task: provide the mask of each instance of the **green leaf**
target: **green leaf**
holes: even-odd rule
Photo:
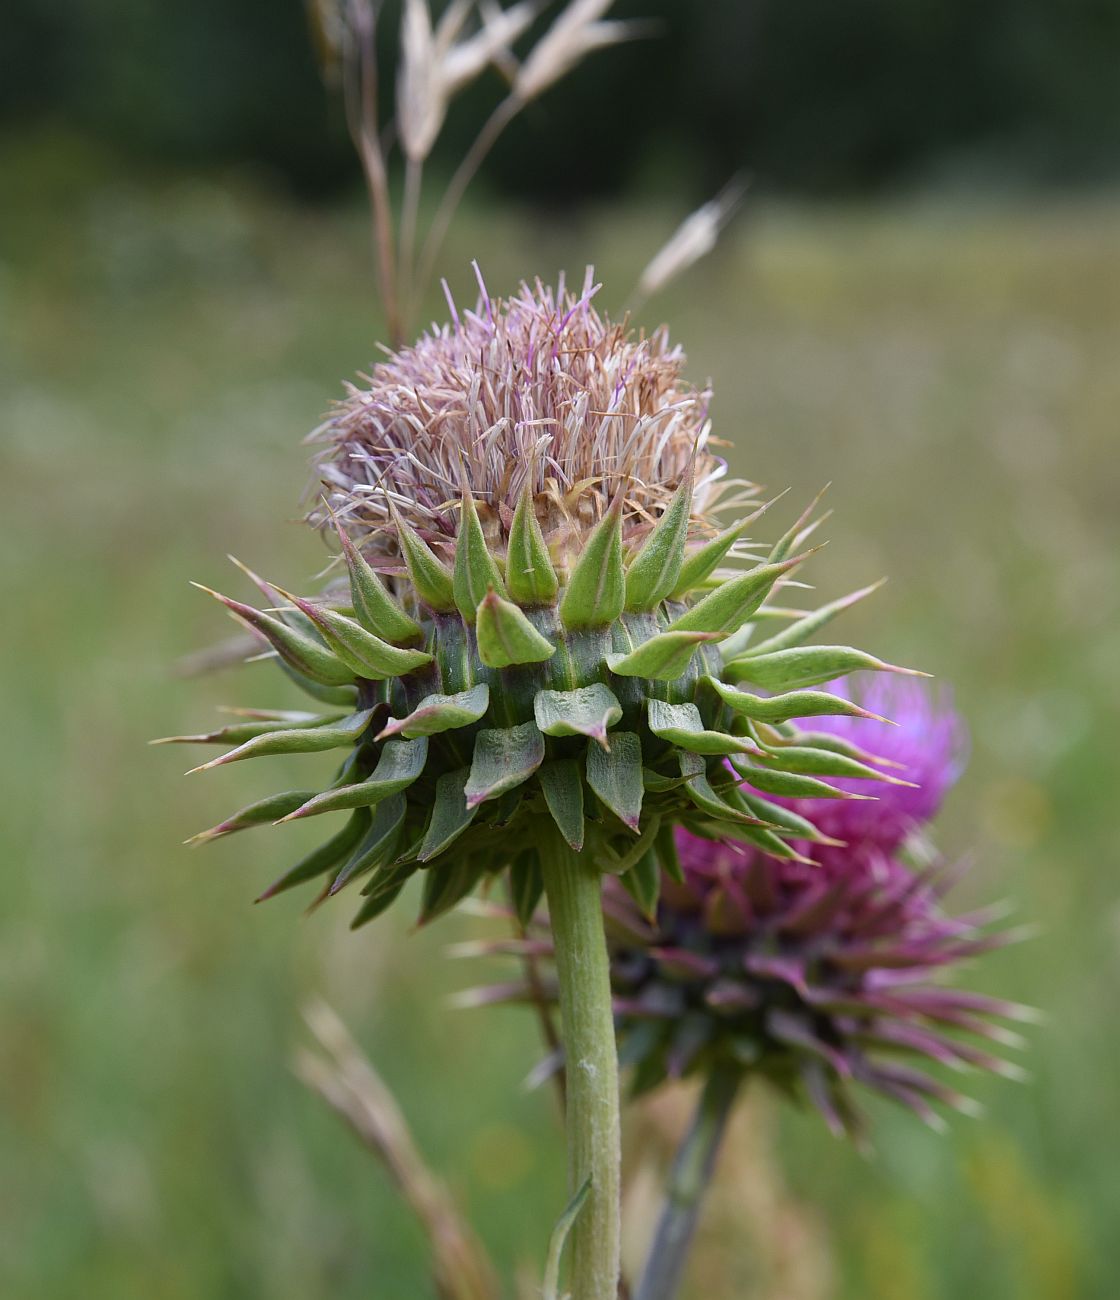
[[[436,784],[436,794],[429,823],[417,855],[420,862],[427,862],[446,850],[452,843],[472,822],[478,809],[467,806],[464,790],[471,769],[464,767],[440,777]]]
[[[515,912],[521,925],[526,928],[531,922],[543,892],[543,884],[539,858],[535,850],[527,850],[518,855],[510,867],[509,872],[510,891]]]
[[[356,686],[352,684],[337,686],[329,686],[314,680],[298,670],[281,657],[277,656],[275,662],[284,674],[301,690],[320,702],[340,706],[351,712],[356,707],[358,695]]]
[[[651,921],[655,919],[660,892],[661,876],[659,860],[656,853],[651,849],[642,854],[637,861],[620,878],[621,883],[637,904],[644,917]]]
[[[675,492],[665,511],[627,568],[625,584],[625,608],[633,612],[646,612],[654,609],[672,593],[679,579],[684,559],[693,495],[693,465],[691,460],[686,476]]]
[[[649,726],[654,735],[681,749],[705,755],[726,755],[756,751],[757,747],[751,741],[706,729],[698,707],[690,703],[673,705],[650,697],[647,703],[647,713]]]
[[[631,732],[614,732],[609,753],[598,746],[589,746],[586,758],[586,773],[589,786],[602,803],[634,831],[638,833],[643,794],[641,743],[638,736]]]
[[[606,658],[610,671],[620,676],[662,681],[676,680],[685,673],[698,644],[719,639],[719,633],[688,631],[661,632],[625,655],[608,654]]]
[[[353,813],[341,830],[329,840],[313,850],[274,882],[255,901],[262,902],[292,887],[330,871],[346,858],[360,839],[369,823],[370,817],[367,810],[359,809]]]
[[[841,716],[865,718],[883,722],[887,720],[829,692],[797,691],[766,697],[742,692],[713,677],[703,679],[738,716],[774,724],[797,718],[824,716]]]
[[[191,845],[206,843],[221,837],[262,824],[270,824],[292,811],[314,795],[315,791],[290,791],[269,796],[250,804],[217,825],[194,835],[186,842]]]
[[[570,691],[540,690],[534,698],[534,713],[538,727],[544,735],[557,736],[583,735],[593,739],[605,749],[610,749],[606,731],[622,718],[623,710],[616,697],[603,683],[595,683]]]
[[[387,592],[381,580],[343,529],[339,526],[338,533],[344,558],[347,565],[352,603],[356,619],[370,632],[387,641],[405,643],[422,638],[422,629]]]
[[[501,574],[487,544],[472,495],[464,489],[462,499],[460,527],[456,545],[453,591],[455,603],[465,621],[473,624],[480,604],[490,589],[504,597],[505,589]]]
[[[360,623],[324,606],[318,606],[302,598],[291,596],[293,603],[314,622],[324,639],[344,663],[360,676],[370,680],[386,680],[400,676],[431,662],[433,656],[421,650],[396,647],[367,631]]]
[[[397,532],[399,545],[406,564],[413,587],[422,601],[437,612],[452,612],[456,607],[452,575],[420,536],[399,514],[394,508],[390,507]]]
[[[282,820],[286,822],[324,813],[357,807],[371,806],[407,788],[416,781],[423,771],[427,756],[428,741],[425,737],[413,740],[389,740],[384,743],[376,765],[370,776],[362,782],[334,787],[315,796]]]
[[[329,892],[332,896],[339,892],[349,881],[370,870],[388,865],[396,854],[407,809],[407,803],[404,794],[398,793],[387,798],[378,805],[368,829],[353,854],[341,869],[331,884]]]
[[[692,803],[709,816],[720,821],[728,821],[743,825],[765,825],[761,820],[743,812],[720,797],[712,787],[708,778],[706,761],[700,756],[686,751],[679,751],[678,756],[682,775],[687,778],[684,789]]]
[[[792,623],[780,632],[750,648],[750,655],[758,655],[799,646],[835,617],[881,587],[887,580],[883,579],[823,606]]]
[[[425,697],[412,712],[402,719],[390,719],[377,738],[381,739],[399,733],[410,739],[437,734],[470,725],[481,719],[489,708],[490,688],[486,683],[481,683],[468,690],[452,694],[434,693]]]
[[[724,678],[732,682],[748,682],[772,691],[796,690],[831,681],[854,671],[866,670],[890,672],[914,676],[929,676],[923,673],[889,664],[859,650],[840,646],[815,646],[786,649],[767,654],[751,655],[736,659],[725,665]]]
[[[668,631],[699,631],[725,633],[732,631],[757,611],[770,592],[779,577],[804,561],[808,553],[775,564],[760,565],[721,584],[670,624]]]
[[[590,1193],[593,1180],[588,1176],[572,1198],[554,1228],[550,1238],[544,1275],[542,1300],[559,1300],[559,1284],[561,1261],[566,1240]]]
[[[282,754],[319,752],[353,745],[368,725],[374,710],[367,709],[327,725],[313,728],[285,730],[261,735],[222,755],[191,770],[202,771],[233,762],[255,757]]]
[[[401,863],[379,873],[374,877],[370,887],[363,891],[365,901],[350,923],[350,930],[356,930],[384,912],[397,898],[407,882],[418,869],[414,863]]]
[[[509,534],[506,562],[506,579],[510,597],[520,605],[527,607],[550,605],[556,598],[559,584],[541,528],[535,514],[531,487],[528,477],[515,510]]]
[[[468,857],[459,857],[447,863],[429,868],[425,873],[418,924],[424,925],[445,913],[472,892],[484,872],[482,861]]]
[[[575,760],[565,759],[546,763],[540,768],[539,779],[548,809],[561,833],[572,849],[578,852],[583,848],[585,828],[583,784],[579,767]]]
[[[518,606],[500,597],[494,590],[490,590],[478,606],[477,617],[477,641],[479,656],[484,664],[492,668],[502,668],[522,664],[542,662],[554,656],[556,647],[538,632]]]
[[[758,766],[738,760],[733,759],[732,764],[739,775],[751,786],[768,794],[786,798],[824,798],[858,800],[873,797],[843,791],[813,777]]]
[[[500,729],[483,729],[477,733],[469,777],[465,787],[466,807],[472,810],[483,802],[493,799],[523,783],[542,763],[545,751],[544,739],[535,723],[529,722],[512,728]]]
[[[618,619],[624,607],[625,587],[621,538],[621,526],[624,497],[619,491],[604,517],[592,532],[571,574],[559,607],[561,621],[567,630],[581,630],[606,626]]]
[[[672,599],[680,599],[705,582],[721,563],[733,546],[743,535],[748,527],[764,514],[779,498],[775,497],[758,508],[755,512],[723,531],[703,546],[686,556],[675,587],[671,595]]]
[[[310,636],[289,626],[279,618],[227,597],[195,582],[193,585],[213,596],[238,618],[263,636],[287,664],[305,677],[327,686],[340,686],[352,684],[355,675],[331,650]]]

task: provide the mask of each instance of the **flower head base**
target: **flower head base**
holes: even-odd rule
[[[541,889],[538,851],[543,833],[557,835],[609,872],[631,873],[654,889],[676,825],[737,841],[778,857],[806,860],[793,841],[825,842],[806,818],[762,796],[742,795],[724,760],[729,756],[763,793],[850,796],[805,771],[894,779],[881,770],[796,741],[792,718],[868,714],[859,704],[812,688],[850,670],[904,672],[850,647],[805,645],[811,635],[866,591],[809,612],[776,608],[769,601],[808,557],[809,511],[761,554],[745,532],[766,506],[717,533],[708,518],[724,467],[708,453],[707,397],[681,379],[682,356],[662,333],[637,338],[594,312],[590,280],[579,297],[538,287],[504,303],[488,301],[375,368],[368,390],[354,392],[324,429],[320,472],[332,490],[322,523],[334,518],[348,582],[308,600],[248,573],[268,602],[260,609],[212,592],[324,710],[316,713],[253,712],[231,727],[191,739],[234,746],[205,768],[260,755],[343,750],[345,758],[326,790],[286,792],[253,805],[198,837],[210,839],[266,822],[346,812],[343,829],[277,881],[268,894],[323,875],[327,894],[362,878],[364,897],[355,924],[377,915],[423,869],[422,919],[432,919],[470,892],[483,876],[509,868],[523,906],[531,910]]]

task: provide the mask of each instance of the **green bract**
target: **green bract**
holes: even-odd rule
[[[849,647],[806,647],[804,640],[869,588],[814,612],[771,609],[773,592],[804,562],[805,519],[760,562],[723,569],[747,521],[717,535],[691,516],[692,466],[655,519],[634,527],[620,491],[576,546],[569,530],[551,544],[539,517],[551,509],[526,487],[502,527],[491,504],[462,493],[457,537],[442,540],[442,556],[396,513],[397,571],[380,575],[349,536],[339,531],[350,591],[306,600],[255,578],[274,603],[264,610],[212,593],[272,650],[289,676],[331,707],[308,713],[257,714],[216,732],[172,739],[231,745],[205,768],[255,756],[340,751],[343,760],[327,789],[289,792],[259,801],[195,838],[204,841],[268,822],[343,813],[342,829],[272,884],[266,896],[320,876],[327,894],[352,884],[361,892],[355,927],[384,911],[415,872],[423,873],[422,921],[449,909],[484,878],[510,868],[519,912],[530,914],[542,888],[537,852],[542,826],[553,822],[569,846],[622,877],[647,913],[654,907],[661,865],[674,872],[668,828],[681,823],[703,834],[745,842],[778,858],[798,857],[790,840],[826,842],[805,819],[738,789],[742,779],[762,795],[838,796],[823,778],[867,774],[859,758],[798,742],[791,719],[862,711],[844,699],[809,688],[854,669],[902,671]]]

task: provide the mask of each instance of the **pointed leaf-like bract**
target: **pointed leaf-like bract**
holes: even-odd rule
[[[675,492],[665,511],[627,568],[625,587],[625,608],[633,613],[653,610],[672,593],[678,582],[683,564],[693,496],[693,467],[690,463],[686,476]]]
[[[748,527],[764,514],[779,498],[775,497],[761,506],[753,513],[720,533],[710,541],[686,556],[671,598],[680,599],[705,582],[716,569],[734,545],[743,535]]]
[[[504,599],[491,589],[478,606],[476,635],[479,657],[487,667],[502,668],[520,664],[543,662],[555,655],[556,647],[537,630],[518,606]]]
[[[566,629],[571,631],[607,626],[621,616],[625,598],[625,575],[623,567],[621,528],[624,497],[619,491],[604,517],[592,532],[573,569],[559,607],[561,622]]]
[[[320,752],[353,745],[369,723],[373,710],[369,709],[351,715],[331,724],[314,728],[286,730],[261,735],[191,771],[201,771],[248,758],[280,754]]]
[[[627,654],[607,654],[607,663],[611,672],[623,677],[640,677],[648,680],[667,681],[675,680],[684,674],[698,645],[704,642],[719,639],[719,632],[669,631],[656,635]]]
[[[343,529],[339,527],[338,532],[344,558],[347,565],[352,603],[356,619],[370,632],[387,641],[406,643],[420,638],[423,630],[388,593],[379,577]]]
[[[374,770],[368,778],[361,782],[339,786],[325,791],[315,796],[282,820],[287,822],[302,819],[309,816],[356,807],[371,806],[405,789],[418,779],[423,771],[427,756],[428,743],[425,737],[412,740],[389,740],[384,743]]]
[[[270,824],[303,804],[306,800],[314,795],[315,791],[290,791],[266,797],[249,805],[210,829],[197,833],[188,840],[187,844],[202,844],[257,825]]]
[[[291,597],[298,608],[312,620],[328,644],[343,661],[362,677],[371,680],[385,680],[401,676],[432,661],[432,655],[420,650],[401,648],[390,644],[365,629],[360,623],[324,606],[319,606],[302,598]]]
[[[791,527],[773,547],[768,557],[770,562],[778,562],[786,558],[790,551],[798,542],[799,538],[806,536],[805,530],[821,499],[830,485],[826,484],[810,503]],[[821,521],[822,517],[809,528],[810,533]]]
[[[425,872],[418,925],[425,925],[450,909],[472,892],[484,872],[484,865],[480,860],[467,856],[445,865]]]
[[[289,626],[279,618],[232,599],[199,584],[193,584],[214,597],[241,620],[263,636],[290,667],[313,681],[328,686],[342,686],[352,684],[355,674],[329,649],[303,632]]]
[[[623,710],[614,693],[603,683],[594,683],[588,686],[568,691],[540,690],[534,698],[534,712],[538,728],[546,735],[561,736],[585,735],[609,750],[607,730],[622,718]]]
[[[880,588],[886,580],[883,579],[827,604],[797,620],[773,636],[750,647],[749,654],[757,655],[800,646],[836,616]]]
[[[861,779],[915,788],[915,783],[893,776],[879,769],[835,751],[804,745],[767,746],[765,755],[756,755],[757,760],[783,770],[811,775]]]
[[[786,798],[806,798],[865,799],[869,797],[840,790],[814,777],[757,766],[732,758],[732,764],[741,778],[754,788],[768,794]]]
[[[661,869],[657,854],[652,850],[646,850],[620,877],[621,883],[638,905],[644,917],[651,921],[655,919],[660,892]]]
[[[420,862],[428,862],[447,849],[472,822],[477,812],[477,806],[467,807],[464,789],[470,773],[470,768],[464,767],[440,777],[437,782],[435,798],[429,823],[417,855]]]
[[[506,562],[506,581],[509,593],[513,600],[523,607],[547,606],[555,600],[559,584],[540,525],[535,514],[531,487],[528,478],[515,510],[509,534]]]
[[[471,725],[483,717],[489,707],[490,689],[487,683],[480,683],[466,691],[450,694],[434,693],[424,698],[412,712],[402,719],[391,719],[379,734],[379,740],[399,733],[410,739],[438,734],[442,732]]]
[[[454,602],[465,621],[473,623],[480,604],[491,589],[504,597],[505,587],[496,563],[489,550],[473,498],[464,488],[462,499],[460,526],[456,546],[453,588]]]
[[[850,647],[834,646],[813,646],[793,648],[756,656],[750,655],[733,660],[724,667],[724,678],[733,683],[748,682],[772,691],[798,690],[831,681],[852,672],[861,670],[882,671],[914,676],[929,676],[923,673],[889,664],[871,655]]]
[[[583,784],[579,766],[575,760],[565,759],[546,763],[540,768],[539,779],[548,809],[561,833],[574,851],[579,852],[583,847],[585,829]]]
[[[357,809],[342,829],[329,840],[312,851],[280,877],[257,898],[256,902],[262,902],[296,885],[332,870],[349,855],[362,836],[369,823],[369,812],[365,809]]]
[[[744,804],[753,814],[774,825],[796,838],[835,847],[842,847],[844,842],[824,834],[808,819],[780,805],[775,804],[744,789],[740,789],[738,793]]]
[[[770,723],[779,723],[798,718],[826,716],[842,716],[864,718],[882,722],[887,720],[868,711],[848,700],[828,692],[810,691],[796,691],[765,697],[740,691],[713,677],[703,679],[738,716]]]
[[[394,902],[410,878],[418,869],[415,863],[403,863],[378,872],[370,883],[372,887],[362,891],[365,901],[350,923],[350,930],[356,930],[381,914]]]
[[[751,741],[705,728],[699,708],[693,703],[671,704],[651,697],[647,703],[649,728],[654,735],[681,749],[704,755],[727,755],[758,751],[758,747]]]
[[[369,871],[390,864],[396,852],[407,809],[406,799],[403,794],[397,793],[385,799],[377,805],[369,827],[354,852],[330,884],[329,895],[335,895],[351,880]]]
[[[544,738],[534,722],[510,728],[481,730],[476,737],[473,758],[465,790],[466,808],[471,809],[520,785],[542,764],[545,752]]]
[[[633,831],[638,832],[644,790],[642,771],[641,741],[634,732],[614,732],[611,736],[611,749],[608,753],[598,746],[589,746],[586,758],[586,771],[588,784],[599,800]]]
[[[396,510],[391,508],[400,547],[412,584],[421,600],[436,612],[452,612],[456,607],[453,579],[451,574],[423,539],[399,514]]]
[[[762,604],[779,578],[807,558],[805,554],[774,564],[760,565],[720,585],[670,624],[670,631],[686,630],[725,633],[732,631],[755,613]]]
[[[686,751],[679,751],[678,756],[681,773],[686,779],[684,788],[691,801],[704,813],[719,820],[736,822],[742,825],[762,826],[767,824],[760,819],[745,813],[722,798],[712,787],[708,778],[706,761],[702,756]]]
[[[338,712],[329,715],[299,714],[293,712],[284,718],[249,720],[234,723],[210,732],[187,735],[163,737],[147,742],[151,745],[178,744],[208,744],[239,745],[263,735],[289,730],[312,728],[336,721],[344,715]]]
[[[543,884],[539,858],[535,851],[529,850],[518,855],[510,867],[510,894],[518,920],[523,927],[527,927],[531,922],[543,892]]]

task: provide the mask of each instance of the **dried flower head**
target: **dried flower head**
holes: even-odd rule
[[[695,388],[683,378],[684,355],[662,328],[647,337],[602,316],[593,304],[597,289],[589,273],[579,294],[537,283],[504,302],[493,302],[484,294],[477,308],[460,313],[451,303],[452,323],[434,327],[417,342],[375,366],[364,387],[350,386],[349,396],[311,437],[322,447],[316,461],[330,511],[316,510],[312,517],[320,524],[340,520],[368,554],[398,555],[394,508],[438,550],[454,545],[462,484],[466,482],[489,532],[497,535],[508,525],[523,489],[531,493],[535,513],[553,546],[581,535],[605,514],[611,501],[621,491],[624,533],[645,531],[691,471],[695,474],[690,512],[699,519],[712,507],[726,466],[708,451],[710,391]]]
[[[293,791],[260,801],[198,837],[204,841],[266,822],[348,812],[343,828],[266,892],[325,875],[327,894],[363,878],[365,896],[356,924],[383,911],[416,871],[424,873],[422,919],[436,916],[471,891],[483,876],[508,868],[524,907],[539,898],[541,835],[558,836],[601,868],[655,883],[677,824],[746,842],[766,854],[805,861],[794,840],[822,841],[806,818],[740,792],[724,758],[748,767],[760,789],[792,794],[831,792],[827,783],[799,772],[828,770],[836,755],[789,743],[792,718],[868,713],[852,701],[812,688],[849,670],[904,672],[847,646],[806,646],[808,638],[865,591],[805,613],[771,605],[771,598],[805,562],[810,510],[759,556],[745,534],[767,505],[718,532],[709,518],[725,468],[709,451],[708,394],[682,379],[683,355],[661,330],[646,338],[598,314],[590,275],[579,295],[537,285],[502,303],[488,299],[380,364],[318,433],[320,473],[331,494],[316,523],[335,523],[349,587],[304,599],[249,573],[268,601],[262,609],[214,593],[290,676],[326,707],[315,713],[252,711],[231,726],[189,739],[234,746],[204,768],[262,755],[343,750],[345,759],[326,789]]]

